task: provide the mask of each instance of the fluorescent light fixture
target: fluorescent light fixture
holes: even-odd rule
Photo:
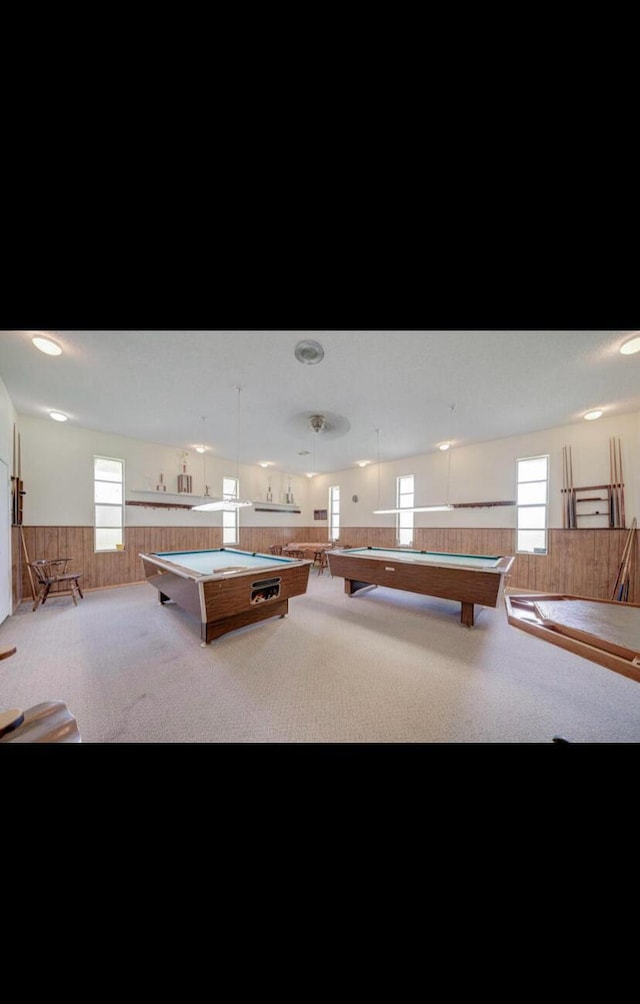
[[[206,451],[206,447],[203,445],[196,445],[194,448],[196,452],[200,454],[204,454]]]
[[[32,342],[35,346],[37,348],[44,353],[54,356],[62,355],[62,348],[53,340],[47,337],[41,336],[36,336],[32,338]]]
[[[357,462],[357,466],[358,466],[361,468],[363,468],[367,466],[370,462],[368,461],[363,461],[361,462]]]
[[[451,444],[447,442],[447,443],[440,444],[439,449],[442,451],[446,451],[450,449]]]
[[[193,511],[221,511],[226,510],[230,511],[242,508],[249,507],[253,505],[252,501],[233,498],[222,498],[213,500],[207,503],[191,507]]]
[[[373,511],[374,514],[395,514],[409,512],[422,512],[445,511],[449,511],[453,510],[454,506],[449,504],[437,504],[439,505],[419,506],[398,508],[382,509],[378,509]]]
[[[262,462],[258,465],[262,468],[268,468],[270,465],[271,467],[271,462]]]
[[[50,411],[49,416],[54,420],[60,422],[64,422],[68,420],[68,416],[67,416],[62,413],[55,411]]]
[[[640,333],[636,333],[635,335],[623,343],[619,350],[621,354],[632,354],[640,352]]]
[[[594,410],[588,412],[583,415],[584,419],[589,421],[598,419],[603,414],[602,410]]]

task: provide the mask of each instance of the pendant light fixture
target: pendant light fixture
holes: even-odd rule
[[[192,507],[192,510],[199,511],[211,511],[234,510],[251,506],[254,504],[249,500],[242,499],[237,496],[224,496],[213,499],[209,502]],[[238,491],[239,482],[240,452],[240,393],[241,389],[238,385],[235,389],[238,395],[237,400],[237,444],[236,467],[236,491]]]
[[[401,512],[423,512],[452,511],[454,507],[449,501],[451,458],[451,437],[450,435],[448,454],[446,498],[446,503],[422,506],[403,507],[399,507],[384,509],[378,508],[372,512],[375,514],[397,514]],[[380,493],[379,484],[379,472],[378,475],[378,506]],[[451,404],[449,410],[453,413],[455,405]],[[379,469],[379,453],[378,455],[378,471]],[[452,423],[452,417],[450,423],[450,430]]]

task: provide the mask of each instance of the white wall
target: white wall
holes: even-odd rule
[[[98,455],[120,459],[125,461],[125,496],[141,500],[132,491],[155,489],[162,471],[168,493],[177,493],[177,477],[182,469],[181,451],[171,447],[26,416],[20,416],[23,479],[25,483],[23,522],[28,525],[93,526],[93,456]],[[187,510],[167,510],[128,506],[126,510],[126,524],[131,526],[164,525],[222,526],[221,512],[191,512]],[[240,524],[246,526],[277,526],[306,525],[313,518],[308,507],[309,483],[306,477],[293,477],[291,486],[295,501],[301,506],[301,514],[264,514],[248,508],[240,511]],[[205,474],[211,495],[221,495],[223,476],[236,477],[238,462],[205,455],[206,469],[201,456],[192,451],[187,458],[187,472],[193,477],[193,493],[204,494]],[[241,495],[252,500],[266,500],[268,473],[260,467],[239,464]],[[279,473],[271,475],[273,502],[284,501],[289,479]],[[200,500],[183,499],[196,504]]]
[[[516,459],[543,454],[550,454],[549,527],[562,528],[563,446],[571,446],[574,486],[610,483],[609,437],[620,438],[625,492],[626,526],[640,514],[640,411],[615,418],[603,418],[594,422],[585,422],[453,449],[448,453],[439,451],[390,463],[350,469],[314,478],[312,484],[311,508],[327,507],[329,484],[340,484],[341,526],[372,526],[395,527],[395,515],[373,515],[374,508],[389,508],[395,505],[395,480],[398,475],[411,474],[415,475],[415,503],[422,504],[515,500]],[[415,514],[415,527],[456,526],[491,528],[515,525],[515,507],[495,507],[479,509],[459,509],[449,512]],[[447,496],[447,467],[451,462],[449,500]],[[594,518],[592,526],[604,526],[603,521]],[[358,496],[358,503],[351,501],[354,494]]]
[[[574,485],[604,484],[610,482],[609,437],[621,439],[627,526],[640,510],[640,411],[614,418],[606,418],[453,449],[448,454],[439,451],[389,463],[350,469],[308,479],[304,476],[292,477],[292,492],[302,510],[301,515],[256,513],[253,509],[240,510],[241,526],[310,526],[326,530],[326,521],[313,521],[313,508],[328,508],[328,485],[341,485],[341,526],[395,526],[395,516],[373,515],[373,509],[395,505],[395,478],[402,474],[415,474],[415,504],[515,500],[516,459],[550,453],[550,528],[562,527],[562,448],[571,445]],[[127,498],[132,489],[154,489],[161,470],[169,489],[176,492],[181,453],[174,448],[20,415],[22,474],[25,483],[24,522],[30,525],[93,525],[93,454],[125,459]],[[510,506],[480,509],[459,509],[452,512],[415,514],[415,527],[454,526],[498,527],[515,525],[515,509]],[[197,513],[186,510],[155,510],[129,506],[126,510],[127,525],[222,525],[221,513]],[[240,464],[241,494],[253,500],[266,499],[268,473],[260,467]],[[11,469],[10,444],[15,413],[3,387],[0,396],[0,457],[4,448]],[[223,475],[236,476],[236,463],[206,455],[206,478],[213,494],[219,494]],[[195,492],[203,492],[205,474],[201,456],[191,452],[187,464]],[[273,501],[284,501],[289,477],[271,472]],[[447,496],[447,469],[450,461],[449,500]]]

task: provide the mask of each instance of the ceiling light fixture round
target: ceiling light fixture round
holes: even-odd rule
[[[55,411],[50,411],[49,416],[54,420],[60,422],[64,422],[68,420],[68,416],[67,416],[62,413]]]
[[[53,340],[47,337],[41,336],[35,336],[31,339],[34,346],[44,353],[53,356],[57,356],[62,354],[62,348]]]
[[[636,333],[635,335],[624,342],[620,348],[620,353],[626,355],[640,352],[640,333]]]
[[[584,419],[589,421],[598,419],[603,414],[602,410],[594,410],[588,412],[583,415]]]
[[[294,355],[298,361],[306,365],[312,365],[321,362],[324,357],[324,349],[317,341],[309,339],[298,342],[294,351]]]

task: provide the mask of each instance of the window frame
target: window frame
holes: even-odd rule
[[[239,508],[222,510],[222,546],[239,546]],[[223,476],[222,483],[222,498],[239,498],[239,479],[234,476]],[[233,487],[233,491],[225,490],[225,485]],[[229,539],[232,531],[233,539]]]
[[[515,537],[515,553],[536,556],[545,556],[549,554],[549,491],[550,469],[550,454],[541,454],[537,455],[516,458],[515,500],[516,504]],[[519,494],[519,486],[526,484],[540,484],[545,483],[545,502],[522,503],[518,502]],[[545,460],[546,468],[546,477],[527,480],[520,480],[520,463]],[[520,527],[520,513],[527,509],[544,509],[544,528]],[[520,547],[520,534],[529,531],[544,533],[544,548],[524,549]]]
[[[328,522],[329,540],[339,540],[340,532],[340,485],[330,485],[328,488]]]
[[[93,515],[94,533],[94,553],[111,553],[124,549],[125,509],[125,459],[94,454],[93,459],[93,492],[94,496],[93,505],[94,511]],[[117,484],[121,485],[121,503],[100,502],[96,501],[96,483]],[[96,465],[98,461],[106,461],[119,464],[121,469],[121,481],[96,477]],[[99,507],[106,507],[120,510],[120,527],[98,525],[97,511]],[[112,547],[98,547],[98,531],[120,529],[119,538]]]
[[[411,474],[405,474],[396,476],[396,507],[399,509],[413,507],[415,504],[415,475]],[[404,546],[409,547],[413,546],[415,527],[415,514],[412,512],[398,512],[396,515],[396,544],[401,547]],[[411,484],[411,492],[401,491],[403,481],[408,481],[410,478]],[[410,538],[407,542],[402,540],[402,532],[410,531]],[[403,499],[409,499],[404,507],[402,504]],[[404,522],[404,526],[400,525]]]

